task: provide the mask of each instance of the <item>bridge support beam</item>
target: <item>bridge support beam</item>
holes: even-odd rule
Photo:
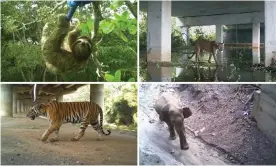
[[[275,28],[276,22],[276,1],[264,1],[265,5],[265,65],[266,67],[271,65],[271,61],[274,56],[276,56],[276,26]]]
[[[8,84],[1,84],[1,113],[0,111],[1,116],[6,116],[13,117],[13,92],[12,85]]]
[[[252,58],[253,62],[251,63],[255,64],[259,64],[260,62],[260,23],[253,23],[252,30],[252,56],[253,56]]]
[[[13,89],[13,101],[12,99],[13,107],[13,114],[16,114],[17,112],[17,96],[15,91]]]
[[[24,104],[22,100],[21,102],[20,106],[21,104],[20,108],[20,112],[24,112]]]
[[[104,84],[91,84],[90,87],[90,102],[93,102],[97,104],[104,110]]]
[[[223,43],[223,35],[224,37],[223,30],[223,26],[221,25],[216,25],[216,42],[219,43]],[[222,65],[223,61],[223,51],[221,51],[217,50],[216,58],[217,58],[218,65]]]
[[[20,113],[20,100],[16,100],[16,106],[17,104],[16,108],[16,112],[19,113]]]
[[[148,4],[147,11],[147,61],[150,62],[162,61],[166,61],[170,62],[171,60],[171,1],[148,1],[147,4]]]
[[[56,101],[58,102],[62,102],[63,100],[63,94],[56,94]]]

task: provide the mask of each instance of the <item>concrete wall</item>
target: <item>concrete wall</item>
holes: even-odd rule
[[[262,85],[262,91],[258,92],[254,94],[254,105],[252,113],[254,118],[256,119],[258,127],[265,135],[275,143],[276,143],[276,85]]]

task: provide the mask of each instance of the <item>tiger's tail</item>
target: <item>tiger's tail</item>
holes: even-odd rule
[[[100,127],[102,134],[106,135],[110,135],[111,133],[110,129],[109,131],[108,129],[106,134],[105,131],[103,129],[103,112],[101,107],[99,105],[98,107],[100,114]]]

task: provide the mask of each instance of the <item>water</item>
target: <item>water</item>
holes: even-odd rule
[[[193,62],[196,59],[187,59],[187,54],[179,53],[172,53],[172,62],[178,65],[162,66],[154,64],[148,64],[147,68],[149,75],[146,81],[179,82],[265,82],[276,81],[276,72],[271,72],[259,69],[252,68],[252,49],[240,48],[233,49],[227,48],[220,54],[222,55],[218,54],[218,61],[220,61],[222,65],[220,66],[216,66],[213,57],[210,65],[207,61],[208,59],[208,54],[201,56],[202,63],[197,64]],[[264,56],[260,56],[261,64],[264,60]],[[264,49],[261,49],[261,55],[264,55]]]

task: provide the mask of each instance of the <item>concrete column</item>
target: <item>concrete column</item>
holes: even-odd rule
[[[17,112],[17,95],[13,90],[13,114],[16,114]]]
[[[104,109],[104,84],[90,84],[90,102],[93,102],[97,104],[103,109]]]
[[[253,23],[252,32],[252,56],[253,56],[252,58],[253,62],[251,63],[255,64],[259,64],[260,62],[260,23]]]
[[[20,106],[21,104],[20,108],[20,112],[24,112],[24,104],[22,100],[21,102]]]
[[[28,112],[29,111],[30,105],[28,103],[26,106],[26,110],[24,111]]]
[[[173,71],[172,67],[156,67],[156,65],[153,65],[151,64],[147,66],[148,71],[150,75],[151,80],[149,81],[154,82],[171,82]]]
[[[1,108],[0,115],[3,116],[8,116],[12,117],[13,115],[13,107],[12,103],[13,105],[12,99],[13,101],[12,85],[8,84],[1,84]]]
[[[219,43],[223,43],[223,26],[221,25],[216,25],[216,42]]]
[[[56,98],[57,102],[62,102],[63,100],[63,94],[56,94]]]
[[[24,105],[22,100],[20,103],[20,112],[24,112]]]
[[[171,19],[171,2],[169,1],[148,1],[147,4],[148,4],[147,9],[147,62],[166,61],[171,61],[171,24],[172,26]]]
[[[16,112],[19,113],[20,113],[20,100],[16,100],[16,106],[17,104],[16,110],[17,108]]]
[[[223,26],[221,25],[216,25],[216,42],[219,43],[223,43]],[[217,50],[217,55],[216,53],[217,60],[219,65],[221,65],[223,61],[223,51],[221,51]]]
[[[276,17],[276,1],[264,1],[265,5],[265,12],[264,10],[265,16],[265,66],[270,66],[273,56],[276,56]]]
[[[25,112],[25,105],[26,104],[22,103],[22,112]]]

